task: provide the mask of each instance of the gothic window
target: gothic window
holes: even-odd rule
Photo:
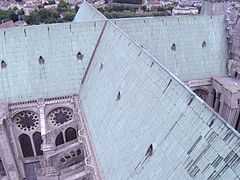
[[[208,95],[208,91],[203,89],[195,89],[194,91],[199,97],[205,101],[207,100]]]
[[[217,104],[215,108],[216,108],[216,112],[218,112],[219,114],[220,106],[221,93],[217,93],[216,100],[217,98]]]
[[[61,164],[60,166],[64,167],[68,167],[81,162],[84,162],[84,151],[79,148],[80,149],[72,150],[69,152],[64,153],[64,154],[59,160],[59,161]]]
[[[92,180],[93,179],[91,175],[92,174],[88,174],[84,176],[83,176],[81,180]]]
[[[66,143],[67,142],[71,141],[77,138],[77,133],[75,129],[71,127],[69,127],[65,132]]]
[[[41,133],[39,132],[35,132],[33,135],[33,140],[35,148],[36,154],[38,156],[43,155],[43,151],[41,150],[41,146],[42,142]]]
[[[77,155],[80,159],[80,161],[83,161],[84,159],[84,151],[80,149],[76,149],[78,150],[76,151]]]
[[[24,157],[33,157],[34,155],[34,154],[30,138],[29,136],[25,134],[21,134],[19,137],[19,142],[22,150],[23,156]]]
[[[238,72],[235,72],[234,75],[235,78],[239,77],[238,76]]]
[[[59,107],[53,110],[48,114],[48,118],[51,124],[56,125],[54,126],[58,126],[68,121],[72,120],[73,116],[73,110],[69,108],[65,107]]]
[[[0,177],[6,176],[6,172],[2,161],[0,158]]]
[[[239,132],[240,118],[240,113],[239,113],[237,121],[235,127],[235,129]]]
[[[16,124],[18,128],[20,128],[22,130],[27,131],[36,130],[39,126],[39,118],[37,114],[35,112],[31,111],[24,111],[17,113],[13,118],[13,120]]]
[[[211,102],[213,102],[212,107],[214,108],[216,100],[216,91],[217,90],[213,89],[212,94],[213,101]]]
[[[56,146],[58,146],[65,143],[64,142],[63,134],[61,131],[56,138],[55,143]]]

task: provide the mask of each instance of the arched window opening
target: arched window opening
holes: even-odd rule
[[[42,140],[41,133],[39,132],[35,132],[33,135],[33,140],[35,148],[36,154],[38,156],[43,155],[43,151],[41,149]]]
[[[216,91],[217,90],[213,89],[212,94],[213,101],[212,102],[212,107],[214,108],[216,100]]]
[[[6,176],[6,172],[2,161],[0,158],[0,177]]]
[[[21,134],[19,137],[19,141],[23,155],[23,157],[33,157],[34,155],[34,154],[30,138],[29,136],[25,134]]]
[[[220,101],[221,95],[222,94],[218,93],[216,99],[217,103],[216,104],[216,112],[218,112],[219,114],[220,108],[220,104],[221,106]]]
[[[239,130],[240,126],[239,128],[240,122],[240,113],[239,113],[235,127],[235,128],[239,133],[240,128]]]
[[[56,138],[55,143],[56,147],[57,146],[64,144],[64,141],[63,134],[61,131]]]
[[[77,133],[75,129],[71,127],[69,128],[65,131],[65,135],[66,141],[67,142],[71,141],[77,138]]]
[[[76,154],[77,152],[77,156],[78,156],[80,161],[84,161],[84,150],[83,149],[81,150],[82,149],[77,149]]]
[[[194,91],[199,97],[205,101],[207,100],[208,95],[208,91],[203,89],[195,89]]]
[[[235,78],[239,77],[238,76],[238,72],[235,72],[234,75]]]

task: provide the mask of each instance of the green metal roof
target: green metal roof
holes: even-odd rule
[[[11,102],[20,101],[25,101],[33,99],[59,96],[75,94],[79,92],[80,84],[82,78],[96,44],[98,38],[103,26],[103,22],[87,22],[80,24],[72,23],[32,26],[16,28],[12,28],[0,31],[0,59],[5,61],[8,67],[0,69],[0,100]],[[77,60],[77,54],[79,51],[84,55],[83,60]],[[39,58],[41,55],[44,58],[45,64],[39,64]]]
[[[226,35],[225,31],[224,16],[177,16],[173,17],[165,17],[143,18],[134,18],[113,20],[113,22],[129,35],[129,37],[135,40],[139,43],[158,59],[158,61],[176,75],[182,80],[188,80],[209,78],[213,76],[226,76],[227,47]],[[175,50],[172,49],[173,44],[175,44]]]
[[[109,21],[93,59],[93,63],[89,70],[88,78],[83,85],[80,95],[81,101],[81,108],[89,128],[101,174],[104,180],[211,180],[239,180],[240,172],[240,149],[239,144],[240,138],[239,134],[231,127],[204,102],[196,95],[183,83],[162,65],[147,51],[133,41],[115,25]],[[151,144],[153,148],[153,152],[151,156],[146,155]]]

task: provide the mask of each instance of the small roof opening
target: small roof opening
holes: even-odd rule
[[[206,41],[203,41],[202,44],[202,48],[205,48],[206,46]]]
[[[76,56],[78,60],[83,60],[84,55],[79,51]]]
[[[43,57],[41,56],[39,56],[39,64],[41,65],[45,63],[45,61]]]
[[[3,69],[7,67],[7,63],[3,60],[1,62],[1,68]]]
[[[176,51],[176,44],[174,42],[171,47],[171,50]]]

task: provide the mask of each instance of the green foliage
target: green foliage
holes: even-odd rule
[[[57,10],[58,12],[62,13],[68,11],[72,10],[71,9],[70,5],[66,2],[63,0],[61,0],[58,5]]]
[[[69,11],[65,13],[63,19],[65,22],[72,21],[73,20],[75,16],[75,12],[71,11]]]
[[[61,0],[57,8],[53,9],[44,9],[44,7],[39,5],[38,9],[37,9],[30,13],[30,15],[26,16],[23,10],[24,9],[19,9],[15,8],[7,10],[0,10],[0,23],[3,21],[11,20],[15,21],[20,20],[25,20],[29,25],[45,23],[47,24],[50,23],[56,23],[63,22],[72,21],[78,9],[78,7],[77,6],[72,8],[69,4],[62,0]],[[50,0],[48,1],[49,3],[47,4],[55,4],[55,0]]]
[[[55,0],[48,0],[48,4],[51,5],[56,3]]]
[[[47,23],[45,24],[50,23],[57,23],[59,18],[60,18],[60,15],[56,10],[52,9],[39,9],[41,10],[36,10],[31,13],[30,15],[25,17],[25,21],[29,24],[36,24]]]
[[[16,9],[11,9],[7,10],[0,10],[0,21],[2,21],[13,20],[14,22],[18,20],[18,15],[16,11]]]
[[[67,3],[65,1],[61,0],[56,9],[47,9],[41,8],[38,10],[33,11],[30,15],[25,17],[25,21],[29,24],[36,24],[47,23],[45,24],[52,23],[56,23],[63,22],[72,21],[74,17],[76,14],[76,7],[72,9],[71,10],[71,6]]]

